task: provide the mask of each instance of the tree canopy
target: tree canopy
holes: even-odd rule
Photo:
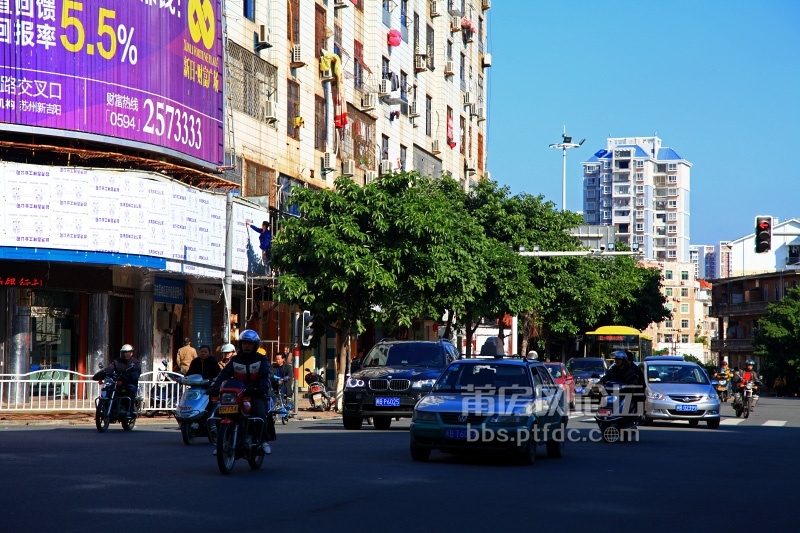
[[[762,358],[771,372],[781,375],[791,374],[796,376],[800,371],[800,287],[795,287],[788,291],[783,299],[778,302],[769,305],[764,315],[759,321],[753,337],[754,354]]]

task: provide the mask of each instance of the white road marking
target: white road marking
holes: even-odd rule
[[[787,423],[786,421],[776,420],[767,420],[761,425],[764,426],[777,427],[781,427],[785,425]]]
[[[723,425],[737,425],[743,422],[745,420],[741,418],[729,418],[721,420],[720,424]]]
[[[575,418],[579,417],[584,416],[584,413],[580,412],[572,412],[574,413],[570,413],[569,418]]]

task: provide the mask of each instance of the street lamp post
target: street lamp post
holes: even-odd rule
[[[566,154],[568,149],[580,147],[585,141],[583,138],[579,143],[572,143],[572,137],[568,136],[567,137],[565,125],[562,135],[562,142],[548,145],[551,148],[555,148],[562,149],[562,211],[566,211]]]

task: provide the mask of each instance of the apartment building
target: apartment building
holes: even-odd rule
[[[584,218],[587,224],[612,225],[619,241],[638,246],[645,258],[657,261],[689,262],[690,206],[690,179],[691,163],[680,156],[674,149],[662,146],[660,137],[641,137],[608,138],[606,147],[595,152],[589,160],[583,162],[584,172],[583,198]]]
[[[435,177],[445,173],[460,181],[466,188],[486,174],[486,78],[491,64],[486,31],[490,5],[488,0],[431,1],[427,0],[342,0],[312,1],[244,0],[240,3],[228,3],[227,24],[230,107],[226,157],[235,168],[229,175],[241,184],[244,197],[265,197],[264,202],[279,210],[286,205],[291,186],[299,184],[330,189],[336,176],[346,173],[361,185],[390,170],[416,170]]]
[[[714,246],[706,245],[690,245],[689,248],[690,261],[695,265],[695,275],[697,279],[712,279],[716,277],[717,267],[717,254]]]

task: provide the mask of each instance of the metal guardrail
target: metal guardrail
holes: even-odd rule
[[[755,314],[758,315],[764,314],[770,302],[747,302],[745,303],[732,304],[720,303],[712,304],[709,310],[709,316],[716,317],[732,316],[751,315]]]
[[[711,350],[719,352],[723,350],[730,351],[752,351],[753,349],[752,339],[728,339],[722,340],[716,339],[712,339],[711,344]]]
[[[93,411],[95,407],[95,398],[99,395],[100,387],[99,382],[91,380],[92,376],[66,370],[40,370],[24,374],[0,374],[0,412],[9,411]],[[144,400],[143,411],[173,411],[180,398],[182,386],[177,381],[158,379],[158,372],[148,372],[141,375],[139,382],[139,390]]]

